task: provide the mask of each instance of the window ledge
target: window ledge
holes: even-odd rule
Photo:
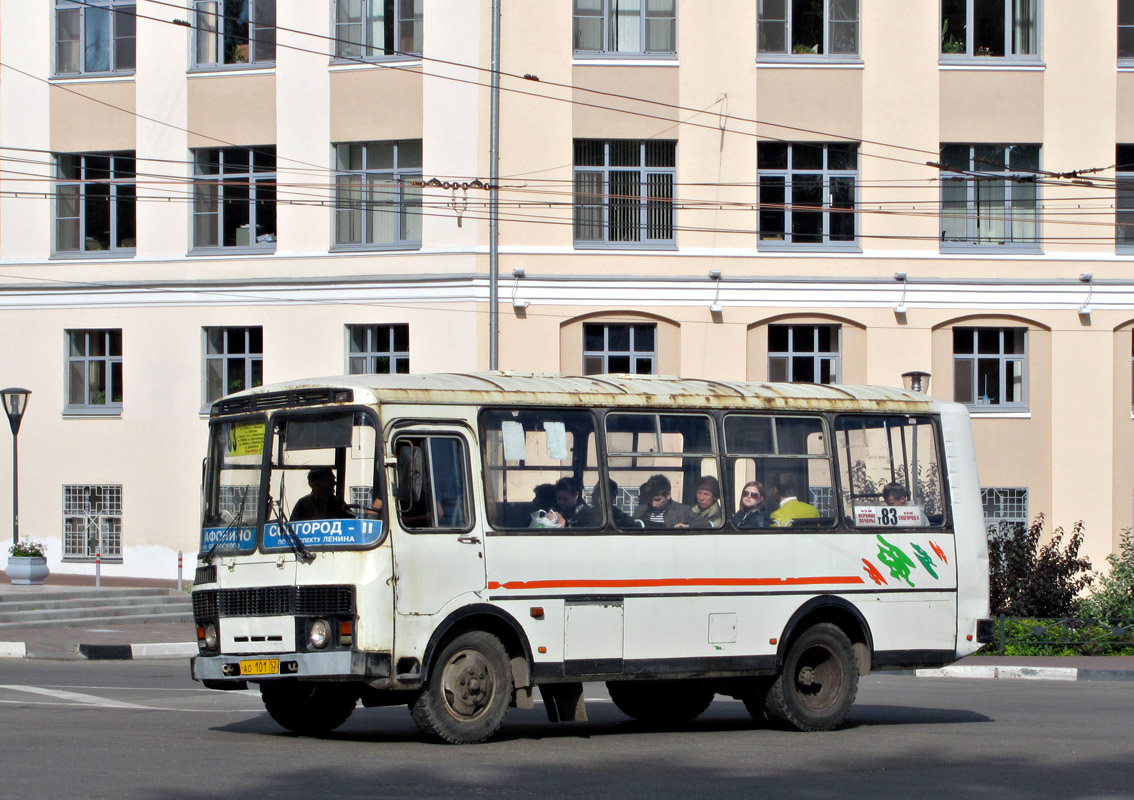
[[[975,244],[969,245],[961,243],[941,243],[940,248],[940,254],[1001,254],[1010,253],[1014,255],[1028,254],[1033,255],[1043,255],[1043,249],[1037,245],[1008,243],[1000,244]]]
[[[629,243],[594,242],[582,242],[576,241],[573,246],[577,250],[606,250],[623,253],[630,251],[635,251],[646,253],[661,251],[675,251],[679,249],[675,243],[643,244],[639,242]]]
[[[274,246],[257,246],[191,248],[187,255],[193,257],[218,257],[274,255],[276,250]]]
[[[362,69],[383,68],[401,68],[421,66],[422,60],[420,54],[411,56],[394,56],[369,58],[357,57],[332,57],[329,67],[333,72]]]
[[[638,66],[661,67],[679,67],[679,61],[675,55],[668,55],[653,57],[641,54],[635,54],[622,57],[611,54],[597,54],[593,57],[576,53],[572,60],[572,66]]]
[[[968,406],[971,419],[1032,419],[1032,413],[1028,410],[998,411],[978,410],[978,407]]]
[[[757,247],[757,252],[780,255],[789,253],[810,254],[835,253],[842,254],[862,254],[862,249],[859,243],[833,244],[802,244],[758,242]]]
[[[68,74],[50,76],[50,82],[81,83],[112,83],[119,82],[124,83],[133,82],[135,78],[135,70],[128,71]]]
[[[188,78],[259,74],[275,74],[275,61],[267,64],[250,64],[245,66],[237,65],[197,66],[188,69]]]
[[[57,260],[120,259],[126,260],[135,258],[137,251],[133,248],[122,248],[120,249],[81,251],[64,251],[51,253],[50,259]]]
[[[939,69],[943,71],[1005,71],[1038,72],[1045,71],[1046,67],[1045,62],[1034,60],[1014,60],[997,57],[972,57],[974,58],[945,59],[939,60]]]
[[[103,410],[87,409],[65,408],[62,415],[64,419],[121,419],[123,411],[121,407],[114,407]]]
[[[421,241],[391,244],[334,244],[330,249],[330,253],[388,252],[411,251],[420,250],[422,246]]]
[[[844,69],[863,70],[865,65],[861,58],[854,56],[784,55],[759,54],[756,58],[757,69],[778,69],[791,68],[814,69]]]

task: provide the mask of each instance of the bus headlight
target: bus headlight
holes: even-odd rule
[[[330,642],[332,634],[330,625],[325,619],[316,619],[311,623],[309,631],[309,641],[312,647],[316,649],[325,649]]]
[[[215,623],[206,623],[204,630],[204,641],[205,645],[208,650],[217,650],[219,642],[217,630]]]

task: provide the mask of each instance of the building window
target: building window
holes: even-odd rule
[[[55,73],[60,76],[97,73],[132,72],[135,68],[135,0],[89,0],[82,2],[67,0],[55,0]]]
[[[194,0],[195,18],[195,65],[199,67],[225,67],[245,65],[262,65],[274,63],[276,38],[276,0]]]
[[[123,401],[122,340],[121,329],[107,330],[66,330],[67,360],[67,399],[66,408],[67,412],[121,414]]]
[[[421,55],[422,49],[422,0],[335,0],[335,56],[344,59],[373,59],[395,56]]]
[[[422,145],[420,140],[413,141],[350,143],[335,145],[336,192],[335,213],[335,246],[419,246],[421,242],[422,174]]]
[[[768,325],[768,370],[769,380],[775,382],[786,382],[830,384],[839,382],[840,368],[840,325]]]
[[[1035,247],[1038,243],[1038,187],[1036,181],[1040,164],[1040,147],[1036,145],[985,144],[981,145],[950,144],[941,146],[941,183],[942,187],[941,242],[947,246],[1014,246]]]
[[[671,55],[676,54],[676,0],[574,0],[573,48],[578,54]]]
[[[274,249],[276,238],[276,150],[273,145],[252,148],[234,147],[197,149],[194,154],[193,247],[198,248],[241,248]]]
[[[815,144],[801,143],[762,142],[757,145],[757,161],[759,192],[759,240],[762,245],[853,245],[856,241],[856,221],[855,206],[857,175],[857,145],[850,143]]]
[[[757,0],[758,52],[762,55],[829,56],[853,56],[858,54],[859,36],[859,0]]]
[[[122,485],[63,485],[63,560],[93,561],[98,555],[105,561],[122,561]]]
[[[953,329],[954,401],[979,408],[1024,408],[1026,401],[1025,392],[1026,328],[972,328],[960,327]]]
[[[1134,62],[1134,0],[1118,0],[1118,59],[1121,61]]]
[[[985,526],[993,532],[999,532],[1005,528],[1009,530],[1028,525],[1028,488],[1020,488],[982,487],[981,492]]]
[[[583,326],[584,345],[583,362],[585,375],[609,373],[622,374],[657,374],[657,326],[653,324],[607,323],[588,323]]]
[[[263,342],[262,327],[208,327],[203,330],[205,354],[204,360],[205,378],[205,404],[210,403],[226,395],[262,385],[263,381]]]
[[[1039,0],[941,0],[941,55],[948,58],[982,58],[989,57],[1035,59],[1039,54]]]
[[[135,156],[133,151],[81,154],[58,154],[56,160],[55,248],[57,253],[133,251],[135,247],[135,215],[136,193]]]
[[[409,325],[403,324],[383,325],[347,325],[349,354],[348,359],[348,374],[406,374],[410,373],[409,350]]]
[[[576,244],[671,245],[675,243],[674,216],[674,196],[676,143],[672,141],[650,141],[577,139],[574,143],[575,187],[574,231]]]
[[[1134,144],[1118,144],[1116,150],[1116,238],[1118,247],[1123,250],[1134,249]]]

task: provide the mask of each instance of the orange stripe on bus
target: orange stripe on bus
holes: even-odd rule
[[[575,589],[598,588],[630,588],[712,586],[782,586],[846,584],[863,584],[863,578],[856,576],[815,576],[788,578],[682,578],[660,579],[598,579],[511,581],[503,582],[489,581],[488,589]]]

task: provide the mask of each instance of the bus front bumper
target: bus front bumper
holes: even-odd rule
[[[313,653],[290,653],[243,655],[228,654],[200,655],[191,658],[191,674],[194,680],[200,681],[210,688],[227,689],[245,688],[249,679],[257,682],[288,678],[343,680],[362,680],[377,688],[382,688],[383,682],[389,682],[391,677],[391,654],[382,652],[334,651]]]

